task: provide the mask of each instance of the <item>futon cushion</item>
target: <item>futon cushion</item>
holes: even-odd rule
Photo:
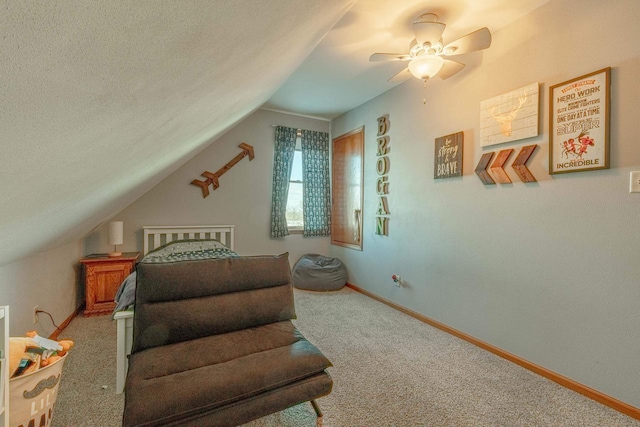
[[[139,264],[137,268],[137,281],[132,354],[150,348],[253,327],[295,318],[295,314],[288,253],[277,256],[263,256],[222,259],[212,259],[163,264]]]
[[[174,420],[196,417],[200,414],[212,412],[251,398],[272,393],[290,393],[286,387],[290,385],[296,390],[296,384],[305,384],[312,399],[319,394],[329,394],[331,387],[331,378],[323,370],[332,365],[314,345],[310,343],[298,332],[289,320],[268,325],[148,349],[131,355],[125,391],[124,425],[130,426],[147,425],[165,425]],[[301,402],[309,398],[295,391],[296,395],[288,398]]]
[[[166,264],[142,263],[138,265],[132,349],[125,388],[124,427],[157,426],[215,426],[219,427],[236,426],[260,417],[327,394],[332,390],[332,379],[324,370],[332,364],[295,329],[289,319],[295,318],[293,291],[287,253],[279,256],[267,256],[185,261]]]

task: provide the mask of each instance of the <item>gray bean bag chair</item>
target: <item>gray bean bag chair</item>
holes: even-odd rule
[[[347,278],[347,273],[346,268],[340,259],[336,258],[327,257],[317,254],[306,254],[299,259],[294,266],[292,272],[292,278],[294,286],[299,289],[322,291],[329,291],[338,290],[346,284]]]

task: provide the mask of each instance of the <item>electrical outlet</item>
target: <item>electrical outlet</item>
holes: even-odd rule
[[[632,171],[634,172],[630,172],[630,183],[629,192],[631,193],[636,192],[640,192],[640,171]]]
[[[38,323],[38,310],[39,310],[37,305],[33,307],[33,322],[34,324]]]

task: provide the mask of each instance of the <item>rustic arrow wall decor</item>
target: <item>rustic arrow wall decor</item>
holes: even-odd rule
[[[526,164],[528,160],[537,147],[537,145],[536,144],[523,147],[512,164],[512,167],[520,178],[522,182],[537,182],[536,178],[533,175],[527,167]]]
[[[506,149],[500,151],[497,156],[496,159],[490,167],[492,171],[496,181],[502,184],[513,183],[504,169],[505,164],[512,153],[513,153],[514,149]]]
[[[475,172],[480,179],[484,185],[495,185],[496,183],[490,175],[487,168],[495,152],[490,152],[482,155],[482,156],[476,167]]]
[[[221,176],[241,160],[248,155],[250,162],[254,157],[254,150],[252,146],[242,142],[239,146],[243,151],[235,157],[224,166],[214,173],[207,171],[200,174],[208,179],[203,181],[199,180],[193,180],[190,184],[198,186],[202,189],[203,198],[206,198],[209,194],[208,186],[212,185],[215,191],[219,186],[219,177]]]

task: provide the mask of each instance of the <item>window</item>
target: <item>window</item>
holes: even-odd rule
[[[302,230],[304,225],[303,214],[303,183],[301,139],[298,137],[296,141],[296,148],[294,153],[292,169],[289,185],[288,198],[286,208],[286,214],[287,226],[291,231]]]
[[[297,129],[280,126],[276,126],[274,157],[274,168],[272,192],[271,223],[271,238],[279,238],[289,235],[289,228],[302,231],[303,237],[329,236],[331,232],[331,212],[329,144],[329,133],[305,130],[297,132]]]

